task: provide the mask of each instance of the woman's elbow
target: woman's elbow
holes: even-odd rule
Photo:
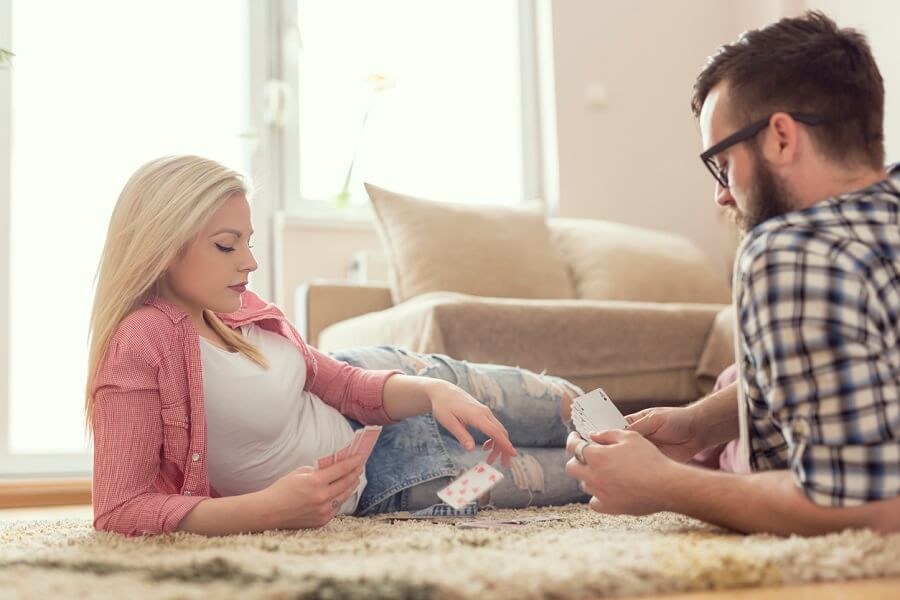
[[[148,530],[139,527],[137,522],[136,524],[133,519],[122,518],[122,515],[117,515],[115,510],[110,511],[100,514],[95,510],[93,522],[93,527],[96,531],[120,534],[127,536],[133,536],[150,535],[162,533],[162,531]]]

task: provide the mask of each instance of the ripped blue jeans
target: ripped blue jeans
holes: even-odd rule
[[[589,498],[563,469],[567,460],[565,445],[570,426],[562,418],[562,401],[582,394],[578,387],[560,378],[538,374],[514,367],[469,363],[444,356],[419,354],[393,347],[367,347],[344,350],[330,354],[336,359],[364,369],[396,369],[406,374],[443,379],[458,386],[488,406],[509,432],[510,439],[519,452],[508,469],[496,462],[494,466],[503,471],[504,479],[490,491],[489,505],[506,508],[586,502]],[[436,492],[463,471],[486,457],[480,448],[469,453],[430,413],[384,427],[366,466],[367,483],[357,507],[357,515],[402,511],[443,511]],[[486,439],[481,432],[470,430],[479,446]],[[351,420],[353,428],[362,426]]]

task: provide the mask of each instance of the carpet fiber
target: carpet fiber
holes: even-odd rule
[[[209,538],[185,534],[132,538],[93,531],[86,520],[29,521],[0,525],[0,589],[4,598],[63,598],[102,594],[111,597],[196,598],[310,598],[333,599],[378,598],[443,599],[474,598],[560,599],[619,596],[890,576],[900,576],[900,535],[882,536],[864,530],[811,538],[736,535],[669,512],[640,518],[597,515],[582,505],[542,509],[482,511],[479,519],[556,515],[562,518],[505,529],[472,529],[445,523],[342,517],[320,530]]]

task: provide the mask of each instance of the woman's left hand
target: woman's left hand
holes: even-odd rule
[[[470,451],[475,449],[474,439],[467,430],[467,426],[471,426],[485,434],[489,439],[483,444],[483,450],[490,452],[486,462],[493,463],[499,455],[502,463],[507,469],[510,465],[510,458],[519,455],[509,439],[507,430],[494,415],[490,409],[459,387],[444,381],[434,380],[429,386],[427,392],[431,405],[431,411],[436,420],[458,439],[464,448]]]

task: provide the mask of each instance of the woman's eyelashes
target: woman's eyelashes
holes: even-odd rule
[[[220,251],[224,253],[228,253],[233,252],[237,249],[232,246],[227,246],[219,243],[215,243],[216,248]],[[248,249],[253,249],[253,245],[248,245]]]

